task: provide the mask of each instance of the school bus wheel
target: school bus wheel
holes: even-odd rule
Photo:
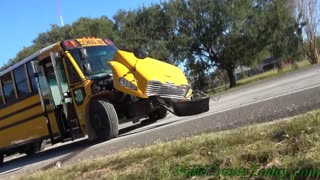
[[[4,155],[2,154],[0,154],[0,166],[3,164],[4,160]]]
[[[103,141],[111,139],[117,136],[119,131],[118,128],[119,125],[118,120],[117,114],[112,104],[108,102],[101,100],[95,100],[91,102],[89,114],[90,120],[91,125],[95,132],[97,137],[97,140],[103,140]]]
[[[23,152],[28,156],[32,155],[40,151],[41,142],[40,144],[40,142],[36,142],[34,143],[33,143],[27,146],[26,150]]]

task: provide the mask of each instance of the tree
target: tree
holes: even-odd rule
[[[304,51],[307,57],[308,61],[312,64],[317,64],[319,61],[319,53],[317,49],[317,43],[316,39],[317,35],[317,28],[319,28],[320,14],[320,2],[317,0],[295,0],[296,10],[296,14],[298,22],[300,23],[303,28],[304,32],[306,36],[305,40],[306,40],[307,47],[304,47]],[[302,36],[302,33],[299,35]]]
[[[267,51],[270,52],[270,55],[276,58],[280,61],[287,61],[289,60],[292,64],[302,59],[303,57],[303,42],[301,36],[302,27],[296,19],[294,15],[294,5],[292,4],[292,0],[286,0],[288,1],[282,0],[284,1],[274,1],[271,7],[267,5],[268,9],[265,13],[266,13],[265,17],[267,18],[267,23],[264,23],[271,27],[268,34],[270,41],[266,48]],[[279,62],[279,66],[278,67],[280,71],[282,69],[281,62]],[[265,4],[262,6],[266,6]]]
[[[36,52],[36,51],[40,49],[40,47],[34,44],[35,45],[28,46],[30,47],[25,47],[20,51],[18,53],[15,58],[9,59],[8,63],[7,63],[0,68],[1,71],[4,70],[14,64],[20,61]]]
[[[186,61],[186,65],[195,70],[192,66],[200,62],[207,66],[201,65],[207,69],[198,69],[201,71],[207,71],[214,66],[225,70],[228,74],[230,82],[230,87],[234,87],[236,83],[234,75],[234,70],[241,57],[239,55],[235,56],[235,51],[242,53],[245,53],[241,45],[241,43],[245,38],[244,28],[239,27],[244,20],[245,13],[244,8],[249,3],[241,3],[233,1],[203,0],[198,1],[192,0],[188,1],[183,0],[173,2],[174,7],[172,10],[181,18],[177,18],[177,34],[182,40],[178,51],[184,50],[187,54]]]
[[[320,48],[320,36],[317,36],[316,39],[316,44],[319,51]]]
[[[39,34],[36,39],[33,40],[34,45],[35,45],[39,48],[43,48],[59,41],[63,41],[62,40],[71,38],[70,32],[72,28],[70,25],[66,25],[62,27],[57,26],[59,25],[54,24],[52,26],[51,24],[51,29],[49,31],[45,32]]]
[[[80,17],[76,22],[72,23],[71,28],[70,34],[71,38],[90,37],[98,37],[102,38],[117,39],[116,34],[114,30],[113,29],[114,24],[109,18],[105,16],[101,16],[100,18],[93,18],[95,19]]]
[[[117,30],[120,40],[118,45],[121,49],[125,49],[129,50],[138,47],[142,48],[148,51],[149,55],[150,56],[157,59],[173,63],[175,63],[173,59],[170,59],[171,53],[170,46],[172,46],[172,42],[174,26],[174,22],[167,12],[163,4],[158,4],[156,5],[152,5],[149,7],[143,7],[138,9],[134,11],[118,11],[114,17],[115,21],[115,30]]]
[[[234,72],[235,68],[240,65],[251,65],[254,61],[257,55],[267,48],[276,47],[272,44],[278,44],[283,38],[279,38],[287,35],[282,31],[286,30],[286,33],[293,34],[293,28],[288,28],[294,21],[283,22],[291,18],[285,17],[292,15],[285,11],[287,1],[280,3],[274,1],[256,0],[228,0],[224,1],[216,0],[177,0],[172,2],[171,13],[178,17],[176,20],[177,27],[176,34],[181,40],[175,51],[176,52],[185,52],[186,56],[181,61],[185,60],[189,69],[204,71],[208,71],[215,66],[226,71],[229,77],[230,88],[235,87],[236,83]],[[205,63],[201,66],[206,69],[193,68],[192,64],[197,64],[198,62]],[[290,44],[287,43],[286,46],[277,46],[277,48],[282,49]]]

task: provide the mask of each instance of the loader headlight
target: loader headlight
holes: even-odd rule
[[[119,78],[119,80],[118,80],[120,85],[127,88],[132,90],[137,91],[137,86],[131,82],[127,80],[124,78]]]

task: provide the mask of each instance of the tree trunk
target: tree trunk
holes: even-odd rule
[[[311,51],[311,55],[310,60],[311,58],[311,64],[317,64],[318,62],[318,58],[317,49],[312,49]]]
[[[316,46],[313,46],[315,45],[311,42],[309,42],[309,48],[307,50],[308,52],[307,53],[308,59],[311,64],[317,64],[319,60],[318,61],[319,57]]]
[[[227,68],[226,70],[228,75],[230,84],[229,88],[232,88],[236,86],[236,82],[234,73],[234,69],[230,68]]]

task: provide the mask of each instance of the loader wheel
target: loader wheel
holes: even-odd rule
[[[105,141],[114,138],[118,135],[119,129],[118,131],[118,126],[119,126],[117,114],[112,104],[108,102],[99,100],[97,101],[93,101],[90,105],[90,118],[91,124],[97,136],[97,140],[101,141]]]
[[[162,106],[160,106],[157,110],[149,114],[149,119],[145,121],[149,122],[147,123],[152,123],[157,121],[157,120],[165,118],[167,115],[167,109]]]

